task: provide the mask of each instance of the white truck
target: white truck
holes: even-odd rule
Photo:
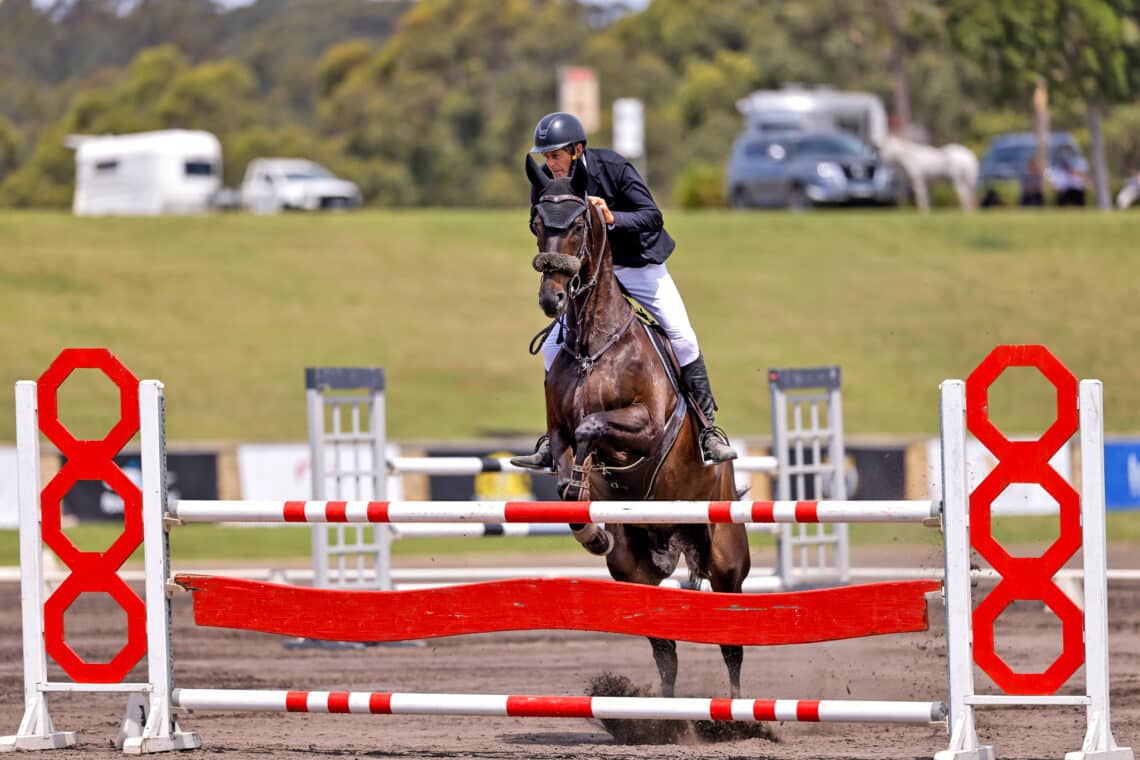
[[[216,136],[208,132],[188,130],[162,130],[150,132],[105,136],[69,135],[65,144],[75,150],[76,172],[73,212],[77,215],[152,215],[201,213],[211,209],[214,197],[221,186],[222,148]]]
[[[737,101],[737,108],[744,118],[745,132],[755,136],[777,132],[831,130],[843,130],[853,134],[872,146],[880,147],[888,133],[888,119],[883,100],[873,93],[837,90],[827,87],[808,88],[796,85],[790,85],[780,90],[756,91]]]
[[[247,167],[241,188],[242,206],[254,213],[277,213],[284,210],[297,210],[348,209],[360,206],[362,201],[359,189],[355,183],[337,177],[324,167],[309,160],[294,158],[259,158],[251,161]]]

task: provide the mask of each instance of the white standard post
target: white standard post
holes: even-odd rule
[[[388,500],[386,416],[385,395],[386,389],[382,387],[371,392],[369,427],[372,449],[372,483],[374,499],[381,500]],[[391,578],[391,547],[393,532],[389,526],[378,525],[372,528],[377,551],[375,562],[376,588],[390,590],[394,587]]]
[[[147,380],[139,385],[142,507],[144,540],[145,591],[149,694],[132,693],[116,744],[127,755],[200,748],[202,742],[196,733],[181,731],[174,719],[171,708],[173,669],[171,654],[171,610],[166,585],[169,574],[169,536],[164,524],[166,509],[167,489],[163,385],[159,381]]]
[[[846,459],[844,455],[845,449],[845,438],[843,432],[842,401],[840,389],[836,387],[829,392],[828,417],[828,426],[831,432],[831,439],[829,445],[829,454],[830,460],[835,469],[833,488],[833,498],[844,500],[848,499],[845,475]],[[849,539],[849,525],[844,522],[834,525],[833,532],[836,538],[835,549],[835,566],[840,586],[851,582]]]
[[[960,380],[946,380],[941,385],[941,429],[943,497],[942,512],[945,560],[944,586],[947,627],[950,743],[948,749],[935,753],[935,760],[994,760],[992,746],[979,746],[975,730],[974,709],[966,700],[974,694],[972,612],[970,562],[968,483],[966,462],[965,383]]]
[[[325,453],[324,443],[325,413],[324,406],[320,390],[316,388],[307,388],[306,397],[310,452],[310,469],[313,499],[326,499],[324,471]],[[314,525],[312,531],[313,585],[317,588],[325,588],[329,587],[328,574],[329,553],[328,528],[324,525]]]
[[[1066,753],[1066,760],[1134,760],[1132,749],[1117,747],[1111,732],[1109,713],[1109,662],[1107,612],[1107,579],[1104,472],[1102,383],[1097,380],[1083,380],[1080,384],[1081,473],[1084,574],[1084,616],[1086,691],[1089,701],[1087,709],[1087,731],[1081,751]]]
[[[46,595],[43,567],[42,519],[40,500],[40,456],[37,387],[33,381],[18,381],[15,389],[18,463],[17,484],[19,520],[25,713],[15,736],[0,737],[0,751],[57,749],[73,746],[76,740],[74,732],[55,731],[48,710],[45,692],[41,688],[48,680],[45,644],[43,636],[43,611]]]

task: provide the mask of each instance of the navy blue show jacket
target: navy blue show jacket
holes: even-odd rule
[[[630,162],[618,153],[609,149],[587,148],[583,154],[588,175],[587,194],[604,198],[615,219],[609,234],[615,265],[634,267],[663,263],[675,249],[675,242],[664,228],[662,215],[644,181]],[[531,223],[535,215],[535,205],[539,198],[538,190],[532,186],[531,205]],[[549,168],[543,166],[541,170],[550,176]]]

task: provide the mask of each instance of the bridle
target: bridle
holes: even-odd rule
[[[536,211],[545,226],[549,220],[554,229],[569,229],[579,216],[585,216],[585,229],[581,244],[573,256],[554,251],[545,251],[536,255],[532,263],[535,270],[544,274],[548,272],[560,272],[571,276],[566,288],[568,297],[572,302],[596,286],[602,266],[595,265],[586,284],[581,284],[581,267],[591,265],[589,246],[594,230],[594,211],[586,199],[574,194],[542,195],[536,203]],[[573,358],[583,374],[589,373],[602,355],[619,341],[632,325],[636,316],[631,308],[629,318],[599,349],[588,355],[583,355],[578,348],[586,334],[584,327],[588,314],[587,309],[581,308],[576,311],[575,324],[575,346],[571,348],[559,338],[560,348]],[[544,209],[543,204],[558,204],[573,203],[576,207],[569,215],[553,213]],[[558,317],[532,341],[532,354],[548,332],[562,317]],[[607,226],[603,223],[598,226],[601,232],[601,240],[597,252],[604,252],[607,241]]]
[[[584,215],[585,231],[577,251],[573,256],[555,251],[544,251],[535,256],[532,262],[533,268],[540,273],[557,272],[569,275],[570,280],[566,287],[568,298],[573,300],[596,285],[600,267],[595,267],[587,284],[582,286],[580,275],[581,269],[589,263],[589,243],[594,232],[593,228],[591,208],[586,199],[574,194],[541,195],[536,204],[537,213],[545,225],[557,229],[568,229],[577,218]],[[563,214],[544,213],[544,204],[563,204],[571,203],[578,207],[567,216]],[[600,250],[604,248],[606,227],[601,225],[602,237]]]

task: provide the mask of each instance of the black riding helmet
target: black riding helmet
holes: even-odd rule
[[[585,144],[587,140],[586,132],[580,120],[569,113],[561,112],[553,112],[541,118],[534,130],[534,143],[530,153],[542,153],[570,146],[577,143]]]

